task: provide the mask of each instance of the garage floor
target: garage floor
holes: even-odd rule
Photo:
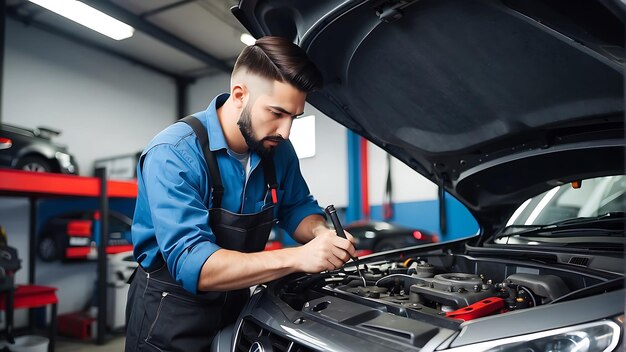
[[[70,339],[62,337],[57,337],[57,341],[55,351],[60,352],[119,352],[124,350],[125,336],[116,336],[103,345],[98,345],[91,341],[81,341],[74,339]]]

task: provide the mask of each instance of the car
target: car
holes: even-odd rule
[[[372,142],[442,188],[467,208],[480,226],[476,235],[445,242],[424,244],[373,254],[347,263],[342,269],[314,274],[295,273],[256,287],[234,328],[232,351],[479,351],[624,351],[624,214],[623,210],[624,166],[624,3],[615,0],[535,1],[516,0],[326,1],[242,0],[231,11],[254,37],[269,35],[285,36],[303,48],[323,74],[325,86],[306,98],[319,111]]]
[[[4,123],[0,124],[0,167],[4,167],[36,172],[51,172],[67,174],[78,174],[78,166],[73,155],[68,152],[67,147],[54,143],[51,138],[59,135],[60,131],[54,129],[43,127],[39,127],[35,129],[28,129]]]
[[[38,256],[44,261],[91,259],[97,258],[97,247],[100,242],[100,212],[96,210],[81,210],[83,211],[70,212],[55,216],[45,222],[38,237],[37,250]],[[108,230],[108,243],[105,249],[107,254],[115,254],[132,250],[131,228],[132,224],[132,219],[121,213],[114,211],[109,211]]]
[[[396,224],[384,221],[374,221],[362,220],[347,224],[344,228],[347,231],[356,239],[357,256],[367,255],[376,252],[386,251],[414,245],[430,243],[439,241],[437,236],[424,230],[409,228]]]

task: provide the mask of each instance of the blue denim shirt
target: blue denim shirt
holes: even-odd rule
[[[209,226],[210,190],[210,177],[198,141],[190,126],[184,123],[175,123],[158,134],[150,143],[142,154],[137,168],[138,194],[132,228],[132,234],[135,258],[145,270],[154,270],[163,264],[162,257],[174,279],[191,293],[196,293],[200,271],[207,258],[220,248],[216,243],[216,238]],[[261,210],[266,200],[272,198],[268,195],[259,155],[250,153],[250,174],[247,182],[244,168],[239,161],[227,153],[227,144],[216,111],[228,98],[229,94],[222,94],[215,98],[205,111],[194,114],[208,130],[210,149],[216,154],[224,189],[222,208],[237,213],[253,213]],[[285,141],[276,147],[274,160],[277,180],[279,184],[277,206],[274,211],[281,227],[291,235],[303,219],[312,214],[323,215],[323,211],[312,196],[301,174],[297,157],[290,141]]]

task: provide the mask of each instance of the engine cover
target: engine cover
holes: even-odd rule
[[[425,299],[439,303],[452,309],[456,309],[468,306],[483,299],[493,296],[497,291],[493,284],[485,284],[478,275],[462,273],[447,273],[436,275],[432,278],[420,278],[421,283],[411,285],[410,290],[412,300],[417,296],[418,301]]]

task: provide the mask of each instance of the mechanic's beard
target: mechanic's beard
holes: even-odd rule
[[[251,112],[249,108],[245,107],[242,112],[240,117],[237,123],[247,145],[250,150],[256,152],[262,157],[271,155],[274,148],[267,148],[262,145],[265,140],[275,141],[279,143],[285,140],[283,137],[279,135],[268,136],[263,138],[264,139],[259,140],[254,136],[254,132],[251,125]]]

